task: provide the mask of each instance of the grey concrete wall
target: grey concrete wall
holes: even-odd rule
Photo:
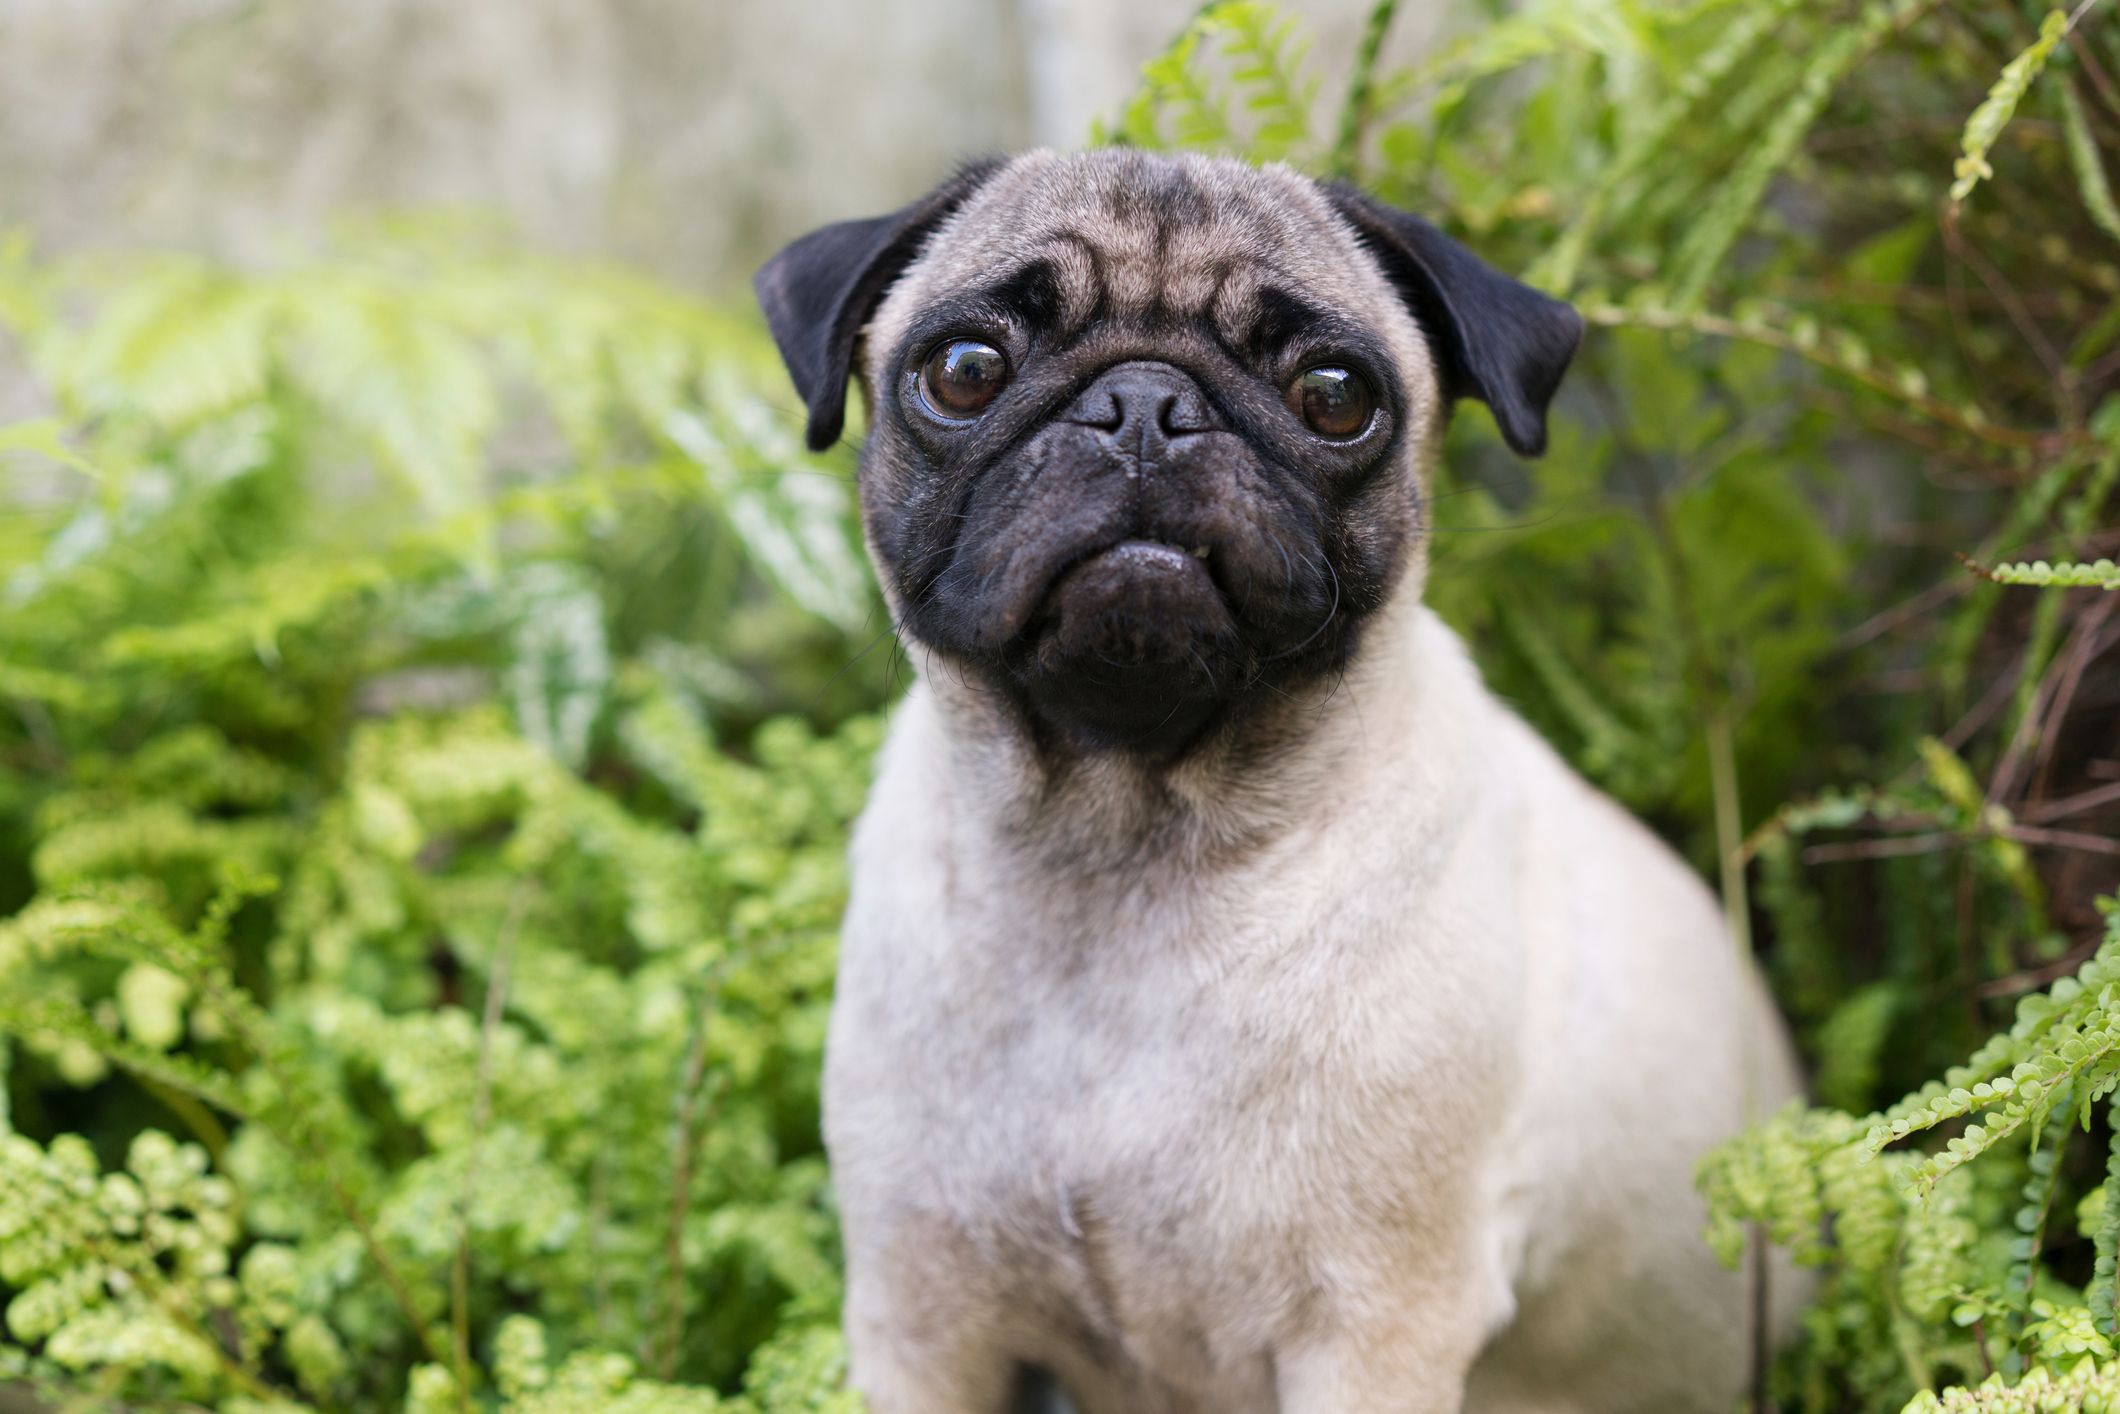
[[[0,226],[27,225],[46,247],[167,245],[252,255],[347,212],[444,203],[499,210],[540,245],[620,256],[695,284],[726,284],[772,244],[823,220],[886,209],[918,192],[960,157],[1041,142],[1071,145],[1130,91],[1138,62],[1178,31],[1195,0],[361,0],[0,0]],[[1336,78],[1352,50],[1368,0],[1293,0],[1313,26],[1320,72]],[[1437,5],[1411,0],[1393,46],[1403,56],[1433,35]]]

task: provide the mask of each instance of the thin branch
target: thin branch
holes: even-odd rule
[[[2074,32],[2073,27],[2067,37],[2079,64],[2110,113],[2120,119],[2120,90],[2116,90],[2114,82],[2097,61],[2093,49],[2083,37]]]
[[[1774,1337],[1772,1318],[1770,1243],[1764,1223],[1756,1220],[1746,1226],[1750,1275],[1749,1387],[1753,1414],[1774,1414],[1769,1382],[1773,1363]]]
[[[2042,989],[2064,976],[2073,976],[2095,952],[2100,943],[2094,939],[2071,949],[2064,957],[2043,966],[1983,982],[1975,988],[1976,995],[1983,999],[2007,998]]]
[[[1932,853],[1962,842],[1964,837],[1956,832],[1930,832],[1921,834],[1896,836],[1880,839],[1815,845],[1804,848],[1802,859],[1806,863],[1863,861]]]
[[[1961,576],[1953,575],[1901,603],[1874,616],[1841,636],[1834,645],[1835,651],[1846,652],[1894,632],[1908,622],[1944,605],[1966,592],[1970,582]]]
[[[2086,616],[2080,619],[2064,658],[2064,675],[2050,703],[2033,764],[2036,772],[2031,793],[2037,797],[2044,797],[2054,762],[2054,753],[2088,668],[2115,645],[2115,635],[2104,632],[2106,621],[2120,605],[2120,596],[2102,595]]]
[[[222,1158],[230,1140],[227,1131],[207,1105],[194,1096],[164,1083],[138,1070],[130,1071],[136,1082],[155,1099],[179,1118],[206,1149],[213,1167],[218,1170],[226,1168]]]
[[[1999,673],[1982,698],[1939,739],[1954,752],[1960,752],[1970,740],[1989,724],[2014,691],[2021,675],[2022,663],[2017,663]]]
[[[698,1123],[696,1113],[705,1076],[710,1020],[718,1003],[721,974],[719,967],[709,977],[693,1031],[678,1092],[671,1133],[672,1169],[670,1210],[665,1238],[666,1280],[663,1349],[658,1362],[661,1379],[673,1378],[681,1351],[685,1321],[682,1235],[690,1204],[690,1189]]]
[[[1967,1025],[1975,1034],[1983,1028],[1983,1015],[1974,985],[1982,970],[1976,932],[1977,881],[1974,861],[1970,850],[1959,851],[1954,861],[1955,888],[1954,907],[1961,975],[1960,995]]]
[[[1695,334],[1752,343],[1784,351],[1865,386],[1920,412],[1923,416],[1972,438],[2003,447],[2051,452],[2088,442],[2087,434],[2071,430],[2026,429],[1999,425],[1964,413],[1938,398],[1909,390],[1874,367],[1859,367],[1836,357],[1820,343],[1799,339],[1789,332],[1763,323],[1743,322],[1728,317],[1664,309],[1645,310],[1608,306],[1584,309],[1585,321],[1604,327],[1634,327]]]
[[[2093,788],[2056,800],[2038,802],[2023,813],[2030,818],[2043,823],[2094,810],[2106,805],[2120,804],[2120,781],[2110,785]]]
[[[2010,825],[1998,831],[2004,836],[2021,843],[2120,857],[2120,840],[2084,832],[2025,825]]]
[[[1985,793],[1986,800],[1992,804],[2015,794],[2018,777],[2037,739],[2039,727],[2055,694],[2066,665],[2058,654],[2049,661],[2035,684],[2024,677],[2036,669],[2030,658],[2041,649],[2040,634],[2035,633],[2025,652],[2023,667],[2019,675],[2021,685],[2029,685],[2032,689],[2030,698],[2016,722],[1999,761],[1991,774]]]
[[[529,876],[519,879],[511,892],[509,906],[496,934],[483,1007],[470,1124],[469,1148],[457,1200],[458,1239],[452,1261],[451,1310],[457,1405],[462,1414],[470,1414],[471,1382],[469,1291],[471,1210],[475,1197],[482,1143],[490,1117],[493,1043],[505,1009],[514,944],[534,884]]]
[[[2062,422],[2072,425],[2081,420],[2072,384],[2073,376],[2061,352],[2045,334],[2001,271],[1965,236],[1958,222],[1946,219],[1942,226],[1946,247],[1975,275],[2000,304],[2003,312],[2038,359],[2055,386]]]
[[[612,1338],[612,1315],[610,1297],[610,1282],[606,1254],[610,1215],[608,1146],[601,1146],[593,1161],[591,1183],[590,1230],[589,1237],[593,1302],[599,1340],[608,1346]]]

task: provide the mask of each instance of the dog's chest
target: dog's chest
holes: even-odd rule
[[[996,1301],[1043,1313],[1040,1328],[1074,1330],[1094,1361],[1132,1369],[1161,1389],[1189,1392],[1173,1408],[1249,1409],[1272,1388],[1271,1353],[1299,1333],[1347,1274],[1349,1253],[1385,1260],[1394,1244],[1418,1239],[1420,1194],[1449,1148],[1414,1122],[1424,1047],[1404,1043],[1427,1025],[1399,952],[1389,946],[1389,898],[1321,890],[1308,904],[1283,871],[1271,909],[1238,894],[1216,898],[1173,888],[1144,903],[1082,893],[1040,917],[1009,890],[909,898],[903,875],[868,891],[851,916],[828,1094],[835,1165],[850,1218],[942,1228],[983,1268]]]

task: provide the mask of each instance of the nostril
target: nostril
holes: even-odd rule
[[[1125,425],[1127,412],[1124,399],[1107,390],[1099,396],[1079,404],[1065,420],[1108,433],[1117,432]]]
[[[1182,395],[1172,394],[1163,400],[1158,410],[1157,426],[1164,435],[1172,438],[1197,434],[1210,430],[1210,425],[1201,408]]]

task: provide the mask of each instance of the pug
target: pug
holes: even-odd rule
[[[824,1129],[844,1223],[851,1381],[876,1414],[987,1414],[1043,1406],[1100,1414],[1721,1414],[1739,1394],[1755,1330],[1786,1323],[1706,1248],[1691,1174],[1703,1151],[1799,1089],[1784,1031],[1701,880],[1651,833],[1581,779],[1483,685],[1460,640],[1424,605],[1433,461],[1454,404],[1483,402],[1510,448],[1532,457],[1582,325],[1569,307],[1499,273],[1418,217],[1283,167],[1119,149],[976,164],[894,214],[829,226],[792,243],[761,270],[755,287],[820,449],[841,437],[850,374],[868,409],[858,482],[865,539],[918,677],[896,710],[859,828],[824,1078]]]

